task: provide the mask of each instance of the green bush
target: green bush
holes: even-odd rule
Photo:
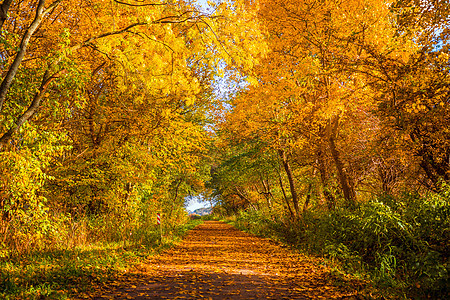
[[[311,253],[318,254],[340,263],[341,267],[353,273],[361,272],[368,273],[378,285],[393,288],[415,298],[430,296],[436,299],[446,298],[449,285],[450,221],[450,187],[444,186],[441,192],[423,197],[409,193],[397,198],[384,195],[364,203],[353,209],[338,208],[330,212],[321,210],[312,210],[305,213],[302,218],[296,222],[283,220],[280,216],[273,216],[262,211],[250,210],[240,212],[236,219],[236,226],[240,228],[258,235],[274,237]]]

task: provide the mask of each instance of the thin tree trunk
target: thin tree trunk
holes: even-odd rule
[[[7,73],[0,86],[0,113],[2,110],[3,106],[7,93],[12,82],[17,73],[19,67],[26,53],[29,42],[32,36],[37,29],[41,23],[46,12],[44,9],[45,0],[39,0],[36,9],[36,14],[34,19],[22,38],[19,49],[13,62],[9,68]]]
[[[128,203],[129,200],[131,196],[133,189],[134,185],[130,182],[127,182],[125,185],[125,206],[127,202]]]
[[[278,150],[279,154],[282,161],[283,166],[287,175],[293,203],[297,219],[300,215],[300,211],[299,207],[298,196],[295,187],[293,172],[292,171],[285,152],[284,150]]]
[[[50,76],[48,75],[48,71],[46,71],[42,82],[40,87],[38,91],[35,95],[32,102],[26,111],[19,117],[15,123],[0,139],[0,149],[7,144],[14,134],[18,131],[21,126],[33,116],[38,108],[48,86],[53,80],[57,78],[57,74]]]
[[[272,205],[270,197],[271,197],[272,193],[270,191],[270,187],[268,181],[269,180],[264,180],[262,176],[260,176],[261,181],[264,188],[263,194],[267,202],[269,210],[271,211],[272,209]]]
[[[330,122],[328,129],[329,133],[328,137],[329,145],[334,162],[336,166],[339,180],[344,196],[349,206],[354,206],[356,201],[356,194],[353,187],[350,183],[349,177],[346,173],[343,163],[340,157],[340,154],[336,147],[335,140],[337,134],[338,124],[339,117],[335,116]]]
[[[312,189],[312,183],[309,183],[308,187],[305,201],[303,207],[303,215],[304,215],[308,207],[310,201]]]
[[[7,18],[10,5],[12,2],[12,0],[4,0],[2,4],[0,6],[0,35],[1,33],[1,32],[3,25]]]
[[[327,206],[329,210],[333,210],[334,209],[336,204],[335,202],[335,198],[333,194],[329,192],[328,187],[328,176],[325,161],[324,152],[323,150],[319,148],[317,152],[317,163],[323,189],[323,194],[325,198]]]
[[[236,185],[235,189],[237,193],[237,195],[249,205],[255,210],[256,210],[258,209],[254,206],[255,205],[251,203],[250,199],[249,199],[244,195],[242,191],[241,192],[237,186]]]
[[[290,214],[291,218],[294,219],[295,217],[294,213],[291,207],[286,194],[282,180],[282,178],[280,172],[278,172],[279,177],[279,181],[280,187],[282,191],[283,195],[284,198]]]
[[[178,196],[179,188],[182,182],[182,179],[179,179],[177,183],[175,191],[174,201],[175,203]]]

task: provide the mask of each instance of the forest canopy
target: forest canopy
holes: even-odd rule
[[[448,271],[450,155],[450,22],[448,1],[406,0],[245,0],[211,1],[207,10],[194,1],[124,0],[3,0],[0,6],[0,191],[0,256],[23,255],[33,251],[76,246],[85,239],[122,240],[132,237],[143,241],[147,229],[153,226],[155,212],[163,213],[168,232],[188,220],[184,205],[185,197],[201,195],[215,203],[217,215],[252,214],[276,224],[279,232],[296,232],[290,238],[309,242],[308,224],[324,224],[322,242],[331,243],[332,222],[372,229],[367,220],[390,223],[385,233],[373,230],[387,239],[351,244],[357,237],[337,242],[379,267],[394,255],[405,270],[442,283]],[[413,264],[410,251],[420,251],[419,262],[440,261],[440,269],[407,269]],[[419,285],[434,286],[424,279]],[[390,240],[390,234],[395,231],[399,236]],[[395,279],[395,272],[385,276]]]

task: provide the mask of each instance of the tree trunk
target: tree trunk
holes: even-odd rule
[[[49,84],[57,77],[57,73],[52,76],[48,76],[48,71],[46,71],[42,82],[40,87],[38,91],[35,95],[32,102],[26,111],[20,116],[12,127],[4,134],[0,138],[0,149],[7,144],[14,134],[19,130],[21,126],[31,118],[35,113],[39,107],[41,101],[44,96],[45,92],[47,89]]]
[[[303,215],[304,215],[308,207],[310,201],[312,189],[312,183],[309,183],[308,187],[305,201],[303,207]]]
[[[317,163],[323,189],[323,194],[325,198],[326,203],[329,210],[333,210],[335,208],[336,204],[334,195],[328,190],[328,176],[325,161],[324,152],[323,150],[319,148],[317,152]]]
[[[45,0],[39,0],[36,10],[36,14],[34,19],[22,38],[19,49],[13,62],[9,68],[7,73],[0,86],[0,111],[2,111],[3,105],[8,91],[11,84],[26,53],[27,47],[32,36],[39,26],[42,21],[44,14],[44,6]]]
[[[283,195],[284,198],[288,209],[290,214],[290,217],[293,219],[295,219],[295,216],[293,211],[291,207],[285,191],[280,172],[278,170],[279,180],[280,188],[281,188]]]
[[[250,206],[255,210],[256,210],[258,209],[254,206],[255,205],[251,203],[250,199],[247,198],[249,197],[246,197],[242,191],[236,186],[235,189],[237,193],[235,194],[240,198],[242,199],[240,200],[243,200]]]
[[[134,185],[130,182],[127,182],[125,185],[125,199],[124,204],[126,205],[131,197],[131,193],[132,195]]]
[[[350,182],[349,178],[346,172],[342,161],[340,157],[340,154],[336,146],[335,141],[337,134],[339,116],[334,116],[330,122],[328,128],[328,137],[329,145],[334,162],[336,166],[339,180],[343,193],[348,205],[351,207],[355,205],[356,199],[356,195],[353,187]]]
[[[12,2],[12,0],[4,0],[2,4],[0,6],[0,35],[1,33],[2,27],[7,18],[10,5]]]
[[[287,175],[293,203],[297,219],[300,215],[300,211],[299,207],[298,196],[295,188],[294,177],[289,163],[286,154],[284,150],[279,150],[279,155],[282,161],[283,166]]]
[[[260,176],[261,181],[264,188],[264,190],[262,193],[265,198],[268,205],[269,211],[273,210],[272,209],[272,204],[271,200],[272,194],[270,190],[269,182],[268,178],[267,180],[264,180],[262,176]]]

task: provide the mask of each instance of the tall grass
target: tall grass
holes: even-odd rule
[[[55,216],[48,216],[51,226],[44,230],[41,227],[40,234],[35,234],[23,224],[9,223],[8,236],[4,240],[0,254],[0,299],[65,299],[72,295],[89,291],[94,286],[116,277],[134,266],[145,262],[148,257],[171,246],[175,242],[179,241],[187,230],[199,224],[201,220],[188,221],[187,215],[180,215],[176,223],[165,222],[163,228],[164,237],[161,241],[160,231],[156,224],[156,217],[152,215],[136,215],[136,219],[132,219],[125,215],[111,215],[87,216],[72,218],[63,215]],[[23,235],[18,237],[14,236],[18,231]]]

